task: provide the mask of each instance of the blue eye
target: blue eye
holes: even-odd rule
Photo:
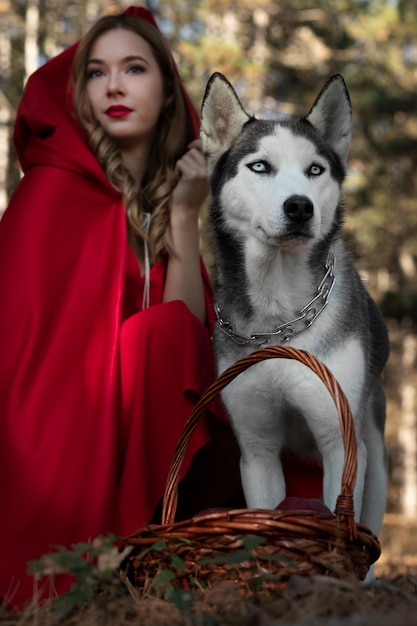
[[[321,165],[317,163],[312,163],[310,167],[309,167],[307,171],[307,175],[313,177],[317,177],[321,175],[325,170],[325,168]]]
[[[261,161],[256,161],[251,163],[247,165],[248,168],[255,173],[260,174],[268,174],[270,173],[272,169],[269,163],[263,160],[259,160]]]

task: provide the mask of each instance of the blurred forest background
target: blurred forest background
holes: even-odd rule
[[[417,512],[417,139],[417,1],[413,0],[153,0],[137,3],[152,9],[175,54],[182,75],[198,109],[208,80],[213,71],[222,71],[234,85],[248,112],[269,118],[306,113],[327,78],[338,71],[345,77],[351,97],[354,116],[354,136],[344,197],[346,208],[346,235],[355,262],[388,322],[391,340],[391,354],[385,377],[388,400],[387,438],[389,457],[390,484],[387,520],[400,519],[403,528],[414,529]],[[11,141],[13,122],[26,78],[37,67],[75,41],[99,15],[123,9],[134,2],[95,0],[0,0],[0,215],[18,181],[20,173]]]

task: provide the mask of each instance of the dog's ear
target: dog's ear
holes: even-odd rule
[[[243,125],[251,118],[243,109],[238,97],[229,81],[220,73],[216,72],[210,78],[207,84],[201,108],[201,127],[200,134],[209,172],[211,172],[220,156],[229,149],[242,130]]]
[[[352,130],[352,112],[350,100],[347,88],[344,80],[340,73],[332,76],[324,86],[306,118],[326,140],[345,165],[347,160],[351,144]]]

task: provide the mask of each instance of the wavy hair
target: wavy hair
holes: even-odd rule
[[[160,255],[173,253],[169,227],[170,213],[170,200],[176,182],[174,171],[176,161],[183,155],[189,142],[193,139],[193,131],[182,91],[182,87],[169,46],[161,32],[151,24],[137,17],[125,13],[116,15],[106,15],[96,22],[81,40],[78,46],[72,69],[72,80],[74,87],[74,109],[77,120],[86,131],[90,146],[109,181],[122,195],[127,218],[129,234],[143,240],[147,237],[152,263]],[[98,37],[108,31],[119,28],[127,29],[139,35],[149,43],[159,67],[164,85],[166,100],[159,118],[154,140],[147,163],[147,167],[139,191],[136,182],[122,162],[121,154],[117,146],[94,117],[86,89],[87,77],[86,68],[91,48]],[[144,229],[145,213],[152,213],[148,235]]]

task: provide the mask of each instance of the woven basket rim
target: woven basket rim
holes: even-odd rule
[[[209,512],[203,511],[188,519],[161,525],[151,523],[124,539],[130,546],[151,547],[160,539],[169,539],[171,542],[189,540],[204,544],[207,537],[215,535],[227,535],[238,538],[247,535],[258,535],[266,538],[271,537],[275,543],[280,539],[321,541],[325,543],[338,542],[342,551],[345,545],[356,546],[360,549],[366,549],[370,565],[379,558],[381,550],[378,539],[366,525],[355,523],[353,529],[349,521],[331,512],[326,513],[309,509],[272,509],[225,508],[221,510]]]
[[[349,532],[353,538],[357,533],[357,525],[354,519],[353,491],[356,483],[357,469],[357,444],[352,413],[347,399],[340,385],[329,368],[322,362],[308,351],[287,346],[279,345],[259,349],[240,359],[228,368],[208,387],[195,406],[181,432],[168,473],[163,501],[162,514],[162,526],[174,523],[178,499],[178,486],[182,465],[190,439],[201,418],[205,415],[212,402],[225,386],[245,370],[259,362],[275,358],[295,360],[305,365],[319,377],[331,395],[338,413],[345,450],[341,489],[336,505],[335,515],[342,518],[344,524],[349,519]]]

